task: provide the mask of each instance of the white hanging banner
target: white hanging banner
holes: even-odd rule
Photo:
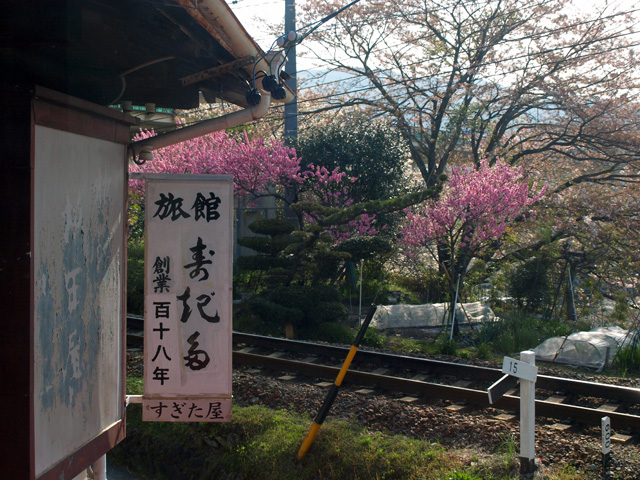
[[[145,230],[145,320],[143,421],[196,421],[231,422],[232,324],[232,244],[233,184],[231,176],[209,175],[179,175],[145,174],[146,185]]]

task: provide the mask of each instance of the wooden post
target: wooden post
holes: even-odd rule
[[[521,475],[530,475],[534,473],[535,469],[535,382],[520,377],[520,397],[521,401],[520,410],[520,456],[521,466],[520,471]],[[521,352],[520,359],[523,362],[531,365],[535,365],[535,352],[530,350]]]

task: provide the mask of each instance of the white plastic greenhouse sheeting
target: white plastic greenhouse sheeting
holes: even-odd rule
[[[587,332],[577,332],[565,337],[553,337],[546,340],[540,345],[534,349],[537,360],[593,369],[600,371],[614,358],[619,348],[631,342],[631,336],[628,331],[616,326],[599,327]]]
[[[410,305],[403,304],[384,306],[378,306],[371,323],[373,327],[380,329],[403,328],[416,328],[437,327],[447,323],[444,317],[448,304],[442,303],[438,304]],[[479,302],[472,303],[458,304],[456,310],[456,320],[461,323],[495,322],[496,317],[489,307]]]

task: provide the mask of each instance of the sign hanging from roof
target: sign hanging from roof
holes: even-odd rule
[[[143,421],[231,422],[232,288],[232,234],[233,184],[231,176],[195,175],[146,175],[145,308]]]

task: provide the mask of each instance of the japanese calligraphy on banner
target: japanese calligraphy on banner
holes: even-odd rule
[[[232,292],[232,247],[233,180],[231,176],[211,175],[177,175],[145,174],[146,188],[144,374],[143,421],[200,421],[231,422]]]

